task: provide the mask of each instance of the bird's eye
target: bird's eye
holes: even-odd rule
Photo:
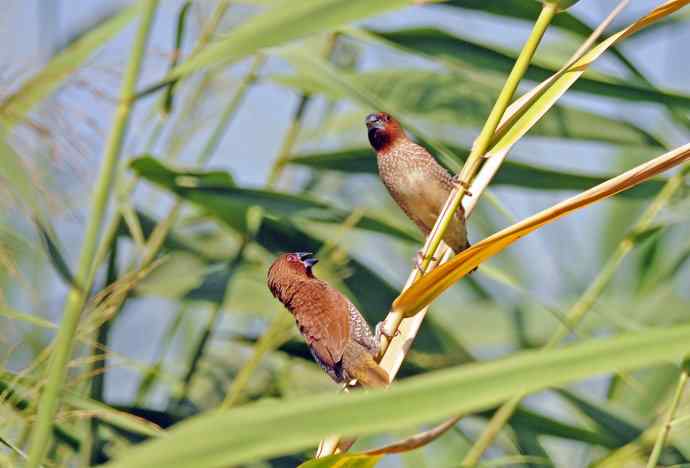
[[[298,261],[298,260],[297,256],[293,254],[289,254],[287,257],[288,260],[291,261]]]

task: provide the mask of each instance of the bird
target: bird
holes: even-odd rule
[[[369,141],[377,156],[378,172],[383,183],[394,200],[407,216],[415,223],[425,236],[429,235],[437,219],[451,192],[459,184],[434,158],[426,149],[409,139],[398,121],[386,112],[370,113],[365,120]],[[456,254],[469,247],[464,210],[459,206],[444,235],[444,241]]]
[[[389,383],[389,375],[375,360],[379,354],[380,326],[376,326],[376,334],[372,333],[368,323],[359,311],[344,295],[324,281],[315,277],[312,268],[318,261],[311,252],[282,253],[270,266],[267,277],[267,285],[271,292],[291,313],[315,360],[336,383],[348,383],[354,379],[364,386],[373,388],[386,387]]]

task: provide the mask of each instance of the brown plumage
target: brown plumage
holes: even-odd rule
[[[377,155],[378,169],[380,177],[392,197],[409,218],[418,226],[425,236],[429,234],[435,223],[438,216],[454,187],[454,181],[450,174],[436,161],[426,149],[410,140],[405,134],[399,123],[386,112],[367,115],[366,122],[369,140]],[[444,236],[444,241],[457,253],[469,247],[463,208],[458,208]]]
[[[328,374],[337,382],[347,382],[355,378],[363,385],[373,387],[382,387],[389,384],[388,373],[374,361],[379,349],[379,339],[375,337],[364,318],[353,304],[337,290],[313,275],[312,268],[317,261],[309,252],[284,253],[274,261],[268,272],[268,286],[272,293],[292,314],[315,359]]]

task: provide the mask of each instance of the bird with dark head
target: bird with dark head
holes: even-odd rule
[[[372,333],[367,322],[358,310],[345,296],[325,282],[315,277],[311,268],[319,261],[310,253],[306,252],[284,253],[273,262],[268,271],[268,286],[274,296],[293,314],[300,332],[303,336],[314,358],[333,380],[339,383],[357,379],[362,385],[370,387],[383,387],[389,384],[389,377],[386,371],[378,365],[375,359],[379,353],[379,338]]]
[[[409,218],[415,223],[425,236],[429,234],[455,185],[453,178],[433,157],[427,150],[409,139],[397,120],[387,113],[380,112],[368,115],[365,121],[371,146],[376,151],[379,176],[392,197]],[[457,253],[469,247],[464,212],[461,206],[454,215],[444,237],[444,241]]]

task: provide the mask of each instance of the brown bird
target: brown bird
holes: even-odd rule
[[[348,382],[354,378],[367,387],[383,387],[389,384],[389,377],[386,371],[378,365],[375,359],[379,352],[378,326],[376,337],[372,332],[366,320],[352,303],[338,291],[313,275],[312,268],[318,261],[311,253],[303,252],[281,254],[274,262],[268,270],[268,286],[272,293],[294,316],[299,329],[306,341],[314,358],[335,382]]]
[[[368,137],[371,145],[377,154],[378,170],[380,177],[394,200],[411,220],[418,226],[425,236],[429,234],[456,183],[453,178],[431,155],[426,149],[410,140],[396,120],[388,114],[382,112],[368,115],[365,120],[368,131]],[[461,206],[454,215],[444,237],[444,241],[457,253],[469,247],[464,212]]]

